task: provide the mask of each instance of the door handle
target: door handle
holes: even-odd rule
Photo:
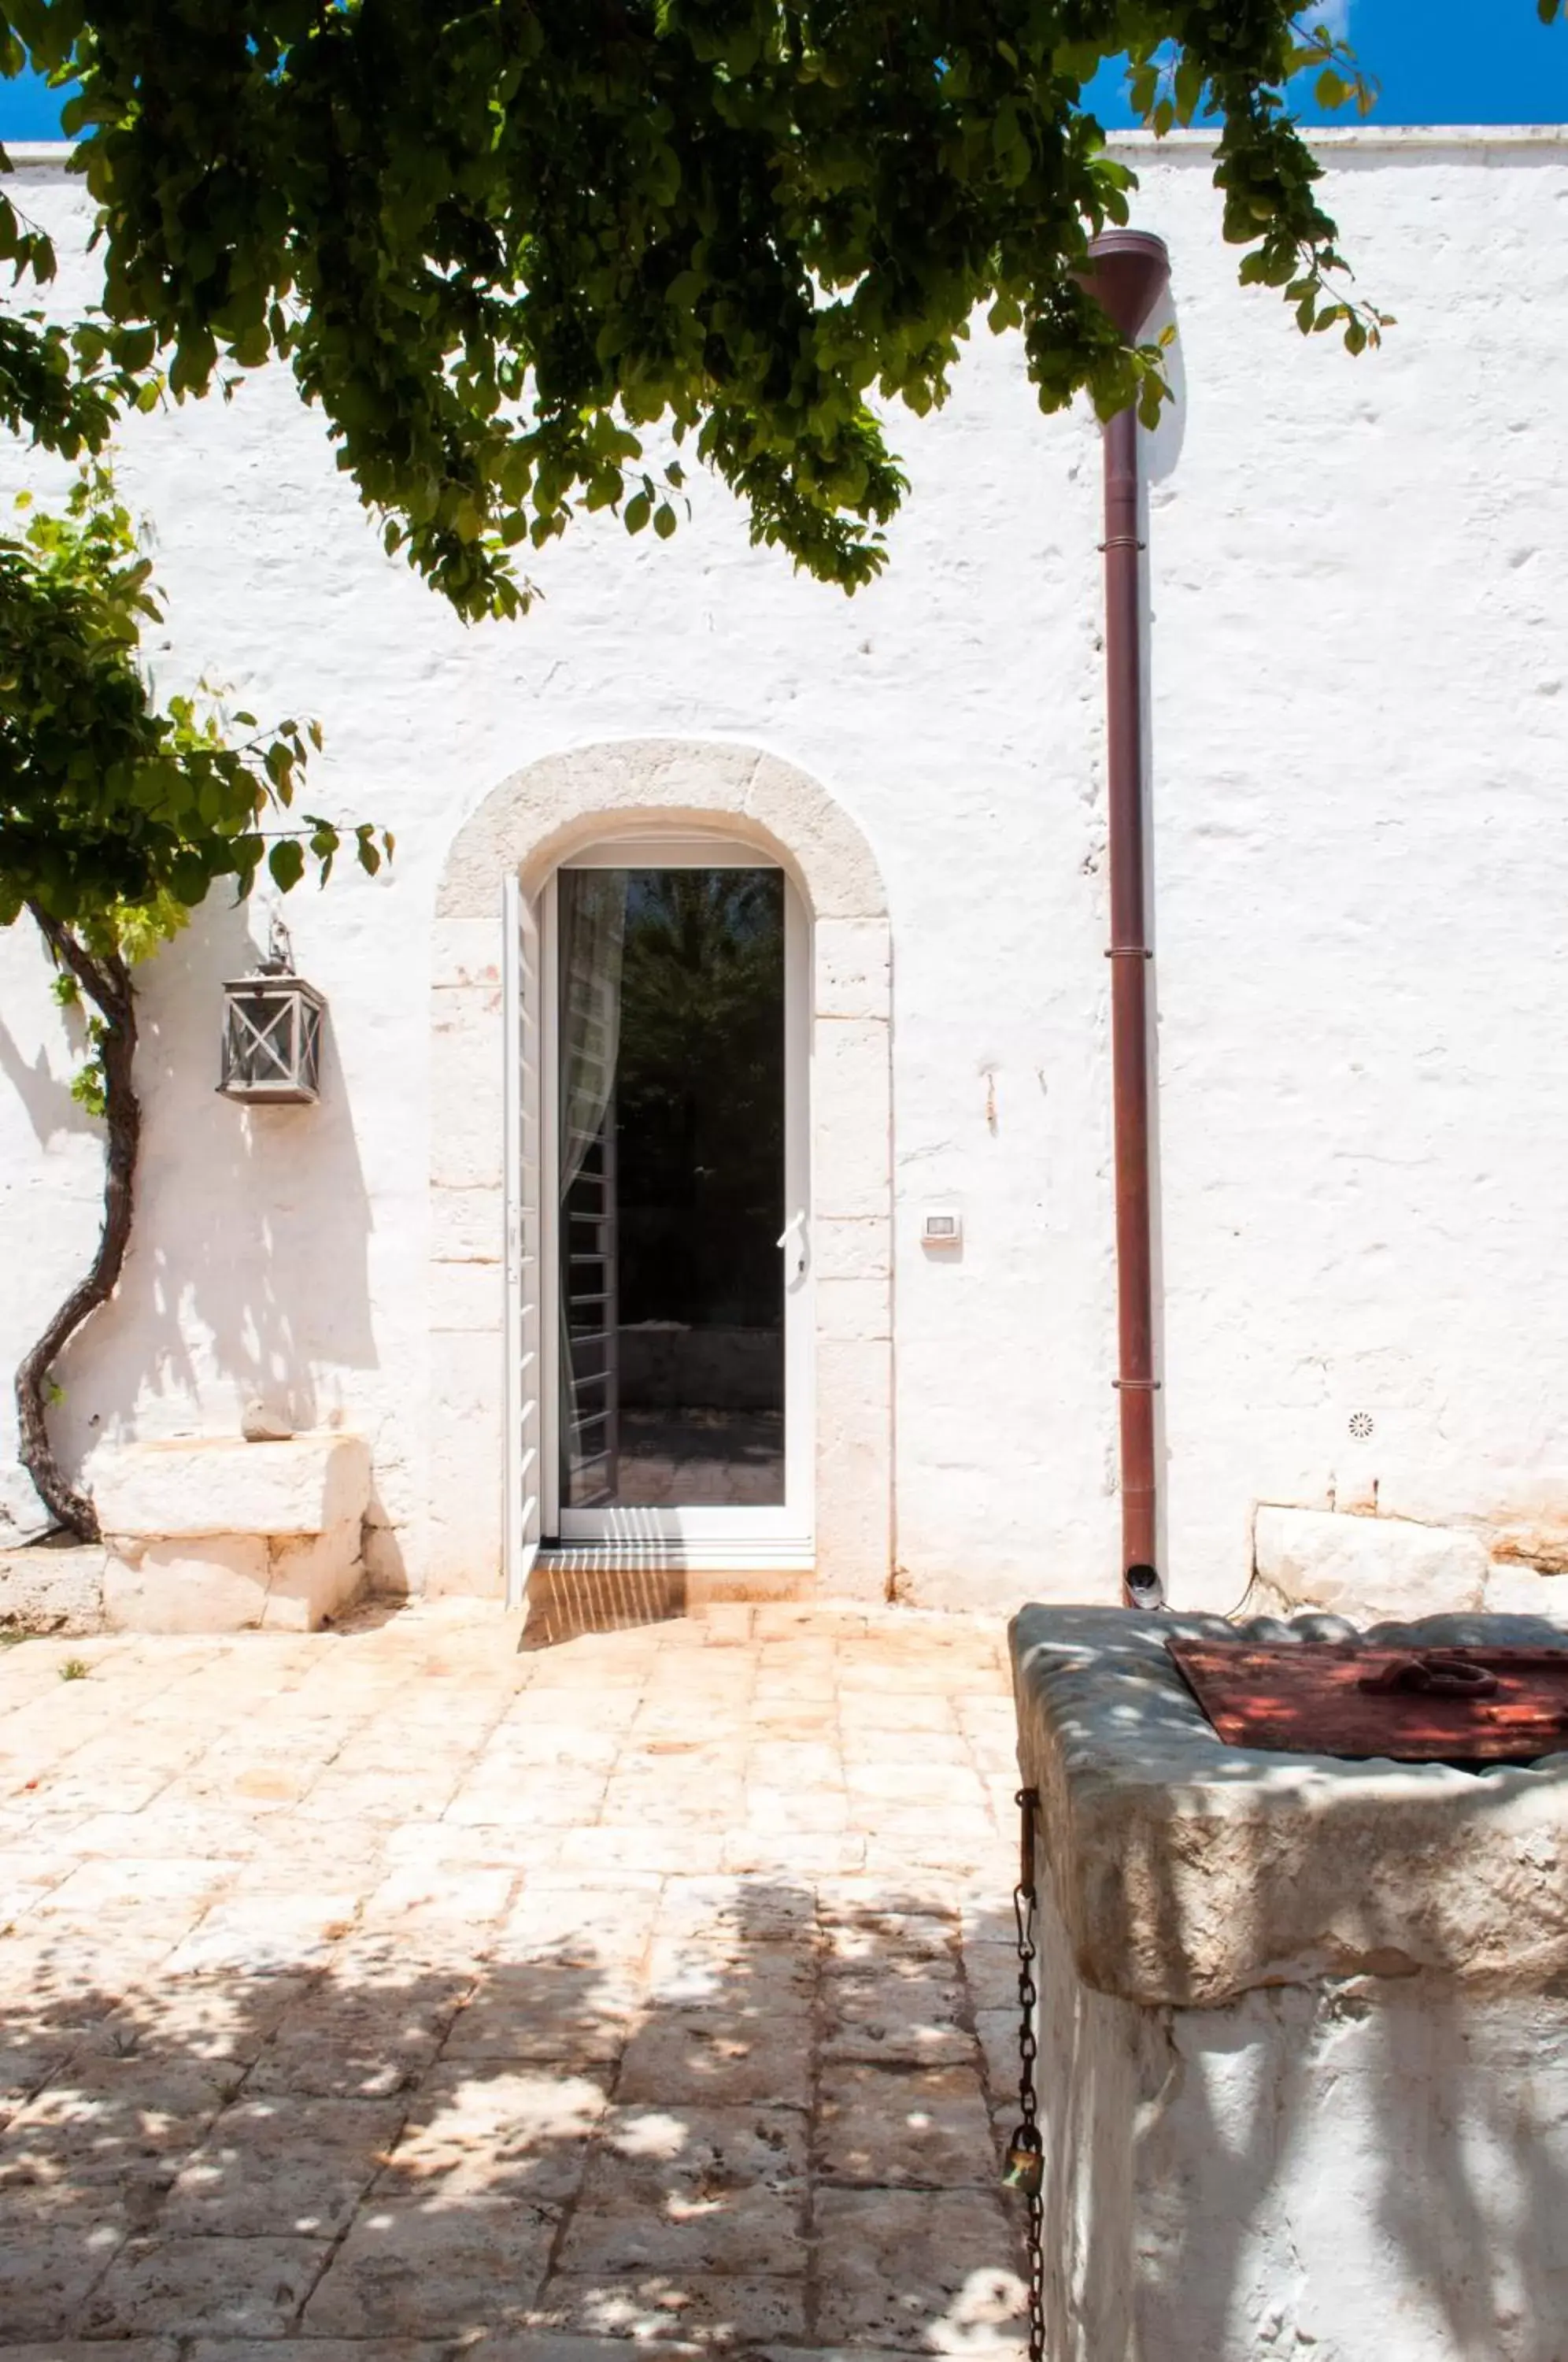
[[[793,1276],[797,1278],[803,1275],[806,1265],[805,1239],[806,1210],[802,1209],[795,1213],[787,1223],[776,1242],[780,1251],[788,1246],[792,1237],[799,1238],[800,1253]]]

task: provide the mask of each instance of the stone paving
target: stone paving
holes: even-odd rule
[[[491,1609],[419,1607],[310,1638],[34,1639],[0,1652],[0,2356],[70,2362],[108,2342],[131,2362],[433,2362],[473,2351],[489,2362],[605,2362],[626,2338],[693,2352],[1015,2355],[1020,2336],[1016,2203],[998,2192],[996,2144],[1014,2076],[1012,1720],[1000,1624],[914,1614],[733,1606],[521,1654],[518,1622]]]

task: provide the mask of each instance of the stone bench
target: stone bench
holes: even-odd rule
[[[361,1530],[370,1492],[370,1455],[363,1437],[325,1429],[262,1443],[225,1437],[159,1440],[100,1450],[88,1473],[107,1550],[103,1576],[103,1619],[109,1628],[181,1632],[228,1631],[252,1628],[310,1630],[348,1602],[362,1583]]]
[[[1044,2150],[1046,2350],[1055,2362],[1558,2362],[1568,2351],[1568,2251],[1561,2229],[1568,2190],[1568,1755],[1483,1772],[1227,1749],[1210,1727],[1163,1646],[1167,1637],[1347,1639],[1350,1628],[1329,1617],[1236,1628],[1213,1617],[1026,1607],[1011,1626],[1022,1779],[1038,1791],[1039,2103]],[[1562,1628],[1534,1618],[1450,1616],[1376,1628],[1367,1639],[1568,1646]]]

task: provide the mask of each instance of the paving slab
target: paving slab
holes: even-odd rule
[[[1008,2362],[1021,2341],[1018,2212],[995,2191],[996,2150],[1015,2087],[1011,1717],[1002,1627],[905,1612],[741,1604],[516,1655],[517,1620],[469,1602],[377,1613],[319,1636],[130,1636],[88,1649],[88,1680],[62,1686],[41,1641],[0,1655],[0,2362],[615,2362],[634,2350],[845,2362],[949,2353]]]
[[[823,2068],[821,2111],[823,2169],[831,2180],[890,2189],[911,2184],[938,2189],[989,2182],[993,2173],[988,2114],[982,2079],[968,2064],[938,2067],[835,2061]]]
[[[966,2022],[969,1998],[960,1979],[916,1975],[884,1961],[866,1969],[838,1973],[826,1985],[823,1999],[823,2057],[830,2062],[857,2061],[878,2066],[966,2066],[974,2062],[975,2033]]]
[[[503,2197],[461,2199],[447,2203],[377,2200],[362,2210],[303,2315],[306,2329],[325,2335],[465,2336],[483,2328],[525,2324],[543,2282],[559,2220],[556,2213]]]
[[[616,2095],[624,2103],[707,2104],[769,2103],[806,2109],[812,2101],[813,2014],[807,2000],[766,1986],[711,2006],[660,2009],[631,2035],[622,2063]]]
[[[187,2347],[182,2362],[447,2362],[452,2349],[447,2342],[414,2341],[398,2338],[370,2337],[347,2339],[198,2339]],[[81,2362],[120,2362],[123,2356],[135,2362],[141,2349],[133,2345],[116,2345],[109,2357],[100,2345],[81,2349]],[[0,2362],[8,2362],[5,2348],[0,2348]],[[172,2362],[175,2348],[169,2348],[169,2362]]]
[[[402,2110],[397,2103],[284,2093],[246,2098],[226,2109],[187,2158],[171,2187],[162,2222],[168,2232],[334,2238],[345,2230],[402,2125]]]
[[[182,2236],[149,2237],[130,2242],[121,2251],[79,2314],[84,2329],[108,2340],[162,2334],[184,2337],[220,2333],[262,2337],[281,2335],[295,2317],[331,2250],[326,2242],[292,2237]]]
[[[672,2268],[660,2273],[617,2273],[613,2277],[579,2276],[566,2271],[552,2275],[537,2319],[666,2350],[669,2345],[690,2342],[698,2353],[735,2346],[744,2350],[766,2340],[802,2341],[806,2335],[807,2286],[803,2275],[710,2275]]]
[[[105,2362],[102,2342],[50,2340],[44,2344],[18,2345],[0,2342],[0,2362]],[[117,2341],[114,2348],[114,2362],[177,2362],[178,2345],[172,2339]],[[276,2347],[268,2346],[268,2354],[276,2354]]]
[[[444,2063],[425,2079],[401,2136],[388,2157],[377,2196],[389,2200],[400,2195],[446,2202],[468,2196],[506,2196],[541,2204],[562,2204],[575,2196],[584,2176],[591,2143],[608,2106],[604,2082],[549,2066],[468,2061]]]
[[[825,2343],[883,2345],[914,2345],[925,2352],[966,2353],[993,2346],[1013,2352],[1021,2320],[1025,2294],[1017,2269],[1015,2224],[998,2198],[986,2191],[820,2191],[816,2207],[820,2293],[817,2332]]]
[[[807,2123],[803,2110],[674,2103],[667,2107],[628,2106],[612,2110],[563,2244],[561,2269],[618,2279],[661,2269],[683,2274],[787,2273],[804,2269],[803,2211],[806,2194]]]
[[[81,2322],[94,2290],[103,2279],[127,2238],[128,2226],[123,2217],[80,2211],[74,2220],[42,2213],[32,2203],[18,2207],[14,2200],[0,2202],[0,2318],[7,2334],[20,2340],[50,2338],[59,2322]]]

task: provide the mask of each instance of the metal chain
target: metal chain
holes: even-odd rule
[[[1020,1965],[1019,1988],[1020,2122],[1009,2146],[1003,2181],[1025,2197],[1027,2208],[1026,2246],[1029,2279],[1029,2362],[1044,2362],[1043,2140],[1037,2119],[1035,2066],[1039,2050],[1034,2020],[1038,1992],[1032,1970],[1038,1952],[1035,1940],[1034,1824],[1038,1803],[1037,1791],[1026,1788],[1016,1794],[1021,1816],[1020,1879],[1013,1894],[1017,1950]]]

